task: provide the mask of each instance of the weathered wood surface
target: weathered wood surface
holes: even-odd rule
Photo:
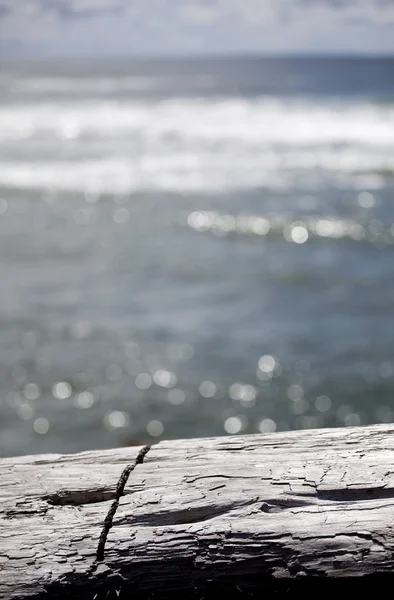
[[[153,447],[130,474],[106,540],[103,561],[96,562],[96,551],[105,518],[116,494],[116,486],[123,469],[136,458],[139,448],[127,448],[67,455],[40,455],[0,460],[0,598],[64,597],[83,598],[116,597],[120,590],[132,588],[134,597],[152,592],[173,592],[196,588],[201,591],[209,581],[237,586],[247,581],[257,586],[265,581],[294,580],[304,577],[349,578],[394,572],[394,425],[161,442]]]

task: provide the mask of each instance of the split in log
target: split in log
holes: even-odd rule
[[[219,592],[245,597],[265,593],[375,591],[378,583],[394,583],[394,425],[377,426],[161,442],[151,448],[126,448],[69,455],[38,455],[0,460],[0,599],[76,598],[173,598],[177,597],[216,598]]]

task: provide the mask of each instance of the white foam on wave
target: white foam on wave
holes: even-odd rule
[[[392,172],[394,163],[394,105],[319,101],[311,102],[273,98],[245,99],[178,99],[164,101],[136,102],[88,102],[6,105],[0,109],[0,117],[3,124],[0,134],[3,156],[11,156],[0,165],[0,183],[7,186],[83,190],[92,185],[105,191],[126,192],[138,189],[161,189],[181,191],[211,192],[258,187],[286,188],[301,180],[313,189],[320,184],[322,170],[336,181],[347,176],[346,184],[358,188],[360,173],[373,173],[372,187],[379,187],[383,181],[378,172]],[[23,150],[23,158],[18,156],[19,148]]]
[[[76,130],[72,138],[90,134],[99,137],[126,137],[136,133],[144,135],[148,141],[172,138],[180,143],[192,142],[201,144],[236,143],[241,147],[247,145],[257,149],[267,144],[285,144],[290,146],[332,144],[363,143],[371,146],[384,145],[394,149],[394,104],[383,105],[363,103],[346,104],[342,102],[310,103],[303,101],[277,99],[273,98],[216,100],[212,99],[179,99],[145,102],[140,101],[124,102],[118,101],[26,104],[2,106],[0,110],[2,125],[0,140],[30,137],[44,133],[67,139],[69,128]]]
[[[97,190],[101,193],[128,193],[137,191],[162,190],[180,192],[218,192],[240,188],[248,188],[252,185],[267,185],[273,188],[284,186],[284,179],[280,180],[275,173],[266,173],[262,176],[256,168],[252,174],[249,165],[247,170],[238,169],[237,173],[233,173],[232,162],[227,166],[215,166],[209,161],[209,157],[204,157],[204,164],[193,156],[154,157],[150,156],[139,161],[135,161],[122,157],[114,157],[103,160],[75,161],[66,162],[58,161],[28,163],[11,161],[0,163],[0,184],[11,187],[41,189],[83,191],[91,189]]]
[[[300,153],[294,153],[284,156],[273,153],[258,156],[251,154],[240,157],[235,153],[227,152],[224,156],[201,152],[185,154],[151,154],[132,159],[126,156],[111,156],[105,159],[77,160],[3,161],[0,165],[0,185],[18,188],[82,191],[92,188],[103,193],[129,193],[137,191],[163,190],[176,192],[215,193],[266,187],[277,190],[286,190],[298,183],[311,191],[321,188],[321,168],[332,169],[331,173],[327,172],[325,177],[335,186],[359,189],[380,189],[386,180],[380,173],[366,173],[362,170],[380,170],[389,169],[393,163],[386,156],[352,155],[348,159],[326,152],[319,156]]]

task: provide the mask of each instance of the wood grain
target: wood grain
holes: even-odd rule
[[[121,496],[117,485],[125,466],[133,464],[142,448],[125,448],[68,455],[39,455],[0,459],[0,599],[70,597],[76,598],[113,597],[132,586],[134,596],[202,590],[208,585],[239,586],[250,585],[252,590],[265,582],[291,582],[315,578],[327,582],[340,578],[361,578],[394,573],[394,424],[365,427],[161,442],[153,447],[129,475]],[[108,510],[118,500],[103,551],[103,560],[97,561],[97,549]]]

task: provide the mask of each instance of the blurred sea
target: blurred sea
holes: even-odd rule
[[[47,452],[69,452],[172,438],[388,422],[394,420],[394,59],[252,59],[84,62],[68,63],[2,62],[0,70],[0,379],[0,455]]]

